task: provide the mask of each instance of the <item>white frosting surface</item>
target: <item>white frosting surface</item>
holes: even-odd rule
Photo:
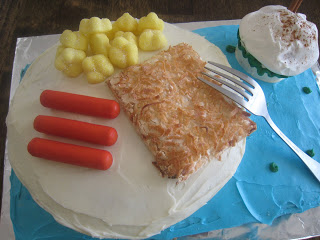
[[[269,77],[267,73],[262,74],[264,75],[259,75],[256,67],[251,67],[250,62],[249,64],[248,58],[243,57],[241,49],[240,51],[237,45],[235,52],[235,56],[239,64],[243,67],[246,72],[250,74],[253,78],[262,80],[263,81],[271,83],[275,83],[287,78],[280,78],[276,76],[270,77]]]
[[[109,120],[52,110],[41,106],[39,99],[41,92],[46,89],[57,90],[98,97],[114,99],[112,93],[104,83],[95,85],[88,84],[84,75],[74,79],[66,77],[54,68],[54,58],[57,44],[45,52],[31,65],[19,86],[11,103],[7,120],[8,134],[8,156],[14,170],[19,179],[27,188],[37,203],[53,215],[56,220],[62,224],[83,233],[100,238],[143,238],[151,236],[191,215],[215,195],[233,175],[241,160],[245,150],[245,140],[223,153],[221,161],[214,159],[184,182],[176,185],[176,180],[163,178],[159,174],[158,170],[152,165],[153,157],[136,132],[130,122],[122,111],[116,119]],[[101,171],[73,166],[32,157],[27,151],[27,144],[33,137],[40,137],[99,148],[106,149],[112,153],[114,160],[112,167],[106,171]],[[36,132],[33,128],[33,119],[40,114],[67,118],[111,126],[117,130],[119,135],[117,143],[110,147],[103,147],[46,135]],[[204,60],[211,60],[229,65],[221,50],[198,35],[165,23],[165,34],[170,45],[175,45],[181,42],[189,43],[201,55]],[[140,52],[140,61],[149,58],[154,52]]]
[[[268,69],[275,73],[287,76],[291,76],[298,75],[312,66],[319,59],[318,35],[318,31],[316,25],[307,21],[305,14],[294,13],[281,6],[266,6],[257,11],[251,13],[245,16],[241,21],[239,31],[241,40],[245,48]]]

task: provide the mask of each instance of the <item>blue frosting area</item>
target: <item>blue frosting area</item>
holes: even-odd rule
[[[27,64],[24,69],[21,70],[20,75],[20,81],[21,81],[25,74],[27,70],[30,66],[32,64]]]
[[[52,216],[47,212],[40,207],[32,198],[30,194],[27,189],[23,186],[16,176],[13,170],[10,177],[11,185],[11,194],[10,205],[11,203],[10,213],[13,224],[16,240],[52,240],[63,240],[67,239],[71,240],[90,239],[95,239],[76,232],[73,230],[63,226],[56,222]]]
[[[208,203],[188,218],[170,227],[151,239],[167,239],[219,229],[232,227],[253,222],[258,222],[270,224],[278,217],[286,214],[302,212],[320,205],[320,185],[302,162],[282,140],[276,135],[263,118],[251,116],[252,120],[256,122],[258,129],[247,139],[246,152],[242,161],[234,176]],[[318,162],[320,158],[320,113],[319,109],[320,97],[316,82],[311,70],[307,71],[295,77],[291,77],[278,83],[272,84],[258,81],[265,93],[267,100],[270,115],[279,128],[295,143],[304,151],[313,149],[315,153],[315,158]],[[79,233],[63,226],[56,222],[53,217],[36,204],[25,187],[21,184],[13,171],[11,177],[11,216],[17,240],[46,239],[60,240],[65,239],[75,240],[80,239],[95,239]],[[200,29],[194,31],[219,47],[227,57],[232,67],[244,72],[232,53],[226,52],[226,45],[236,46],[238,26],[219,26],[219,27]],[[269,170],[270,162],[275,162],[279,167],[279,171],[274,173]],[[312,90],[312,94],[304,94],[301,89],[306,86]],[[258,229],[252,229],[251,234],[254,239]]]

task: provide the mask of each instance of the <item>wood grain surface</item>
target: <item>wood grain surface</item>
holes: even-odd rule
[[[93,16],[104,17],[115,20],[126,12],[137,18],[147,15],[151,11],[155,12],[165,21],[171,23],[201,21],[240,19],[250,12],[255,11],[264,6],[269,5],[278,5],[289,6],[291,0],[203,0],[133,0],[129,1],[123,0],[94,0],[90,1],[86,0],[1,0],[0,3],[0,73],[0,137],[0,199],[2,199],[3,167],[6,137],[6,128],[5,121],[8,110],[11,78],[16,42],[17,38],[22,37],[62,33],[66,29],[77,30],[81,19],[85,18],[89,18]],[[319,30],[320,24],[320,0],[304,0],[298,11],[306,15],[308,20],[314,22]]]

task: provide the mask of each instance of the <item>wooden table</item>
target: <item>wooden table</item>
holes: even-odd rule
[[[1,32],[0,39],[1,44],[0,51],[0,92],[1,90],[0,116],[0,200],[2,197],[3,167],[6,137],[6,128],[5,121],[8,110],[10,89],[10,85],[16,42],[17,38],[22,37],[62,33],[65,29],[77,30],[81,19],[85,18],[89,18],[93,16],[104,17],[115,20],[127,11],[133,16],[139,18],[146,15],[152,11],[156,12],[160,18],[170,23],[221,20],[240,19],[250,12],[257,10],[266,5],[278,5],[289,6],[291,0],[252,0],[254,1],[234,0],[133,0],[129,1],[123,0],[96,0],[92,1],[84,0],[7,0],[2,0],[0,4],[0,28]],[[319,15],[320,4],[320,0],[305,0],[299,8],[299,12],[306,14],[308,20],[315,23],[320,30],[320,13]]]

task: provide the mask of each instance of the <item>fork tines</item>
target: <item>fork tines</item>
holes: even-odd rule
[[[206,70],[217,75],[221,76],[222,78],[217,77],[207,72],[202,72],[202,74],[222,84],[222,86],[219,85],[200,77],[197,78],[233,100],[244,107],[246,105],[253,95],[253,92],[257,85],[259,86],[255,81],[241,72],[226,66],[210,61],[208,63],[229,73],[241,79],[238,79],[209,67],[205,67]],[[243,81],[239,80],[242,79]]]

